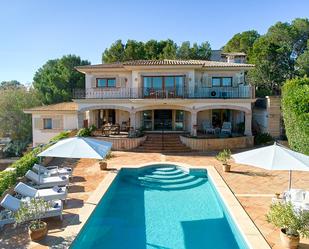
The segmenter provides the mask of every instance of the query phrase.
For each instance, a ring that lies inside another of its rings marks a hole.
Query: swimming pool
[[[136,169],[121,169],[114,181],[70,247],[71,249],[90,248],[121,249],[129,248],[136,249],[198,249],[202,248],[217,249],[245,249],[249,248],[211,181],[207,176],[207,170],[186,170],[176,165],[162,164]]]

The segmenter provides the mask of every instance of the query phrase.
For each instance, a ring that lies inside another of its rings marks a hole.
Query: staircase
[[[135,151],[140,152],[163,152],[172,153],[191,152],[191,149],[185,145],[180,141],[179,135],[175,134],[147,134],[147,138],[139,147],[135,149]]]

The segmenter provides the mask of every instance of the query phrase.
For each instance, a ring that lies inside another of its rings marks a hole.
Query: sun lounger
[[[71,177],[72,175],[72,168],[66,167],[60,168],[57,166],[50,166],[46,167],[42,165],[38,164],[34,164],[33,168],[32,169],[39,174],[45,174],[51,176],[63,175],[67,176],[67,175]]]
[[[39,175],[34,172],[30,170],[29,169],[25,176],[34,183],[36,188],[50,188],[56,186],[64,186],[69,185],[69,180],[68,176],[53,176],[47,177],[44,175]]]
[[[27,197],[33,198],[38,197],[42,198],[47,201],[56,200],[66,200],[67,195],[67,191],[66,187],[60,187],[56,186],[52,188],[42,189],[38,190],[24,183],[20,182],[19,182],[14,189],[14,191],[22,196]]]
[[[10,211],[14,213],[18,211],[20,207],[22,201],[8,194],[3,198],[3,199],[1,202],[1,206]],[[56,201],[52,201],[51,204],[52,205],[48,211],[42,216],[39,218],[43,218],[54,217],[59,216],[62,221],[62,215],[63,205],[60,199]],[[14,218],[11,218],[7,219],[7,222],[13,223],[15,222]],[[2,221],[5,222],[5,220]],[[1,225],[1,220],[0,223]],[[10,223],[5,223],[8,224]]]

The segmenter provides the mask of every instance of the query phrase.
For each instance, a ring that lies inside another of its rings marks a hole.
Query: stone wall
[[[95,137],[95,139],[107,141],[112,143],[112,150],[115,150],[124,151],[133,149],[137,147],[143,142],[146,140],[147,136],[142,136],[144,137],[134,138],[119,138],[101,137]]]
[[[272,136],[276,138],[276,137],[280,137],[282,133],[281,131],[282,123],[281,103],[281,99],[280,96],[268,96],[266,97],[267,101],[267,105],[268,121],[268,133]]]
[[[254,141],[254,137],[252,136],[248,136],[229,138],[202,138],[200,139],[181,136],[180,135],[181,142],[185,144],[187,146],[194,150],[203,151],[219,150],[228,149],[237,149],[244,148],[253,147]]]

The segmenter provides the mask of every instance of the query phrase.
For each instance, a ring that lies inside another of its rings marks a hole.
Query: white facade
[[[77,67],[77,70],[85,74],[85,88],[74,91],[74,100],[76,107],[74,111],[70,110],[44,112],[39,110],[28,110],[27,112],[33,114],[33,145],[46,142],[62,130],[78,129],[86,125],[94,125],[100,128],[105,123],[127,124],[133,129],[145,128],[149,130],[158,130],[158,123],[168,121],[168,127],[172,131],[188,132],[195,136],[197,131],[202,129],[202,123],[206,120],[219,126],[225,121],[230,121],[236,128],[239,123],[244,123],[244,135],[251,135],[251,125],[252,113],[251,106],[255,99],[251,86],[245,80],[245,72],[252,67],[251,65],[219,62],[183,61],[159,61],[159,63],[151,61],[151,66],[147,61],[142,63],[87,66]],[[56,120],[53,129],[45,129],[37,123],[49,116]],[[101,86],[110,80],[112,85]]]

